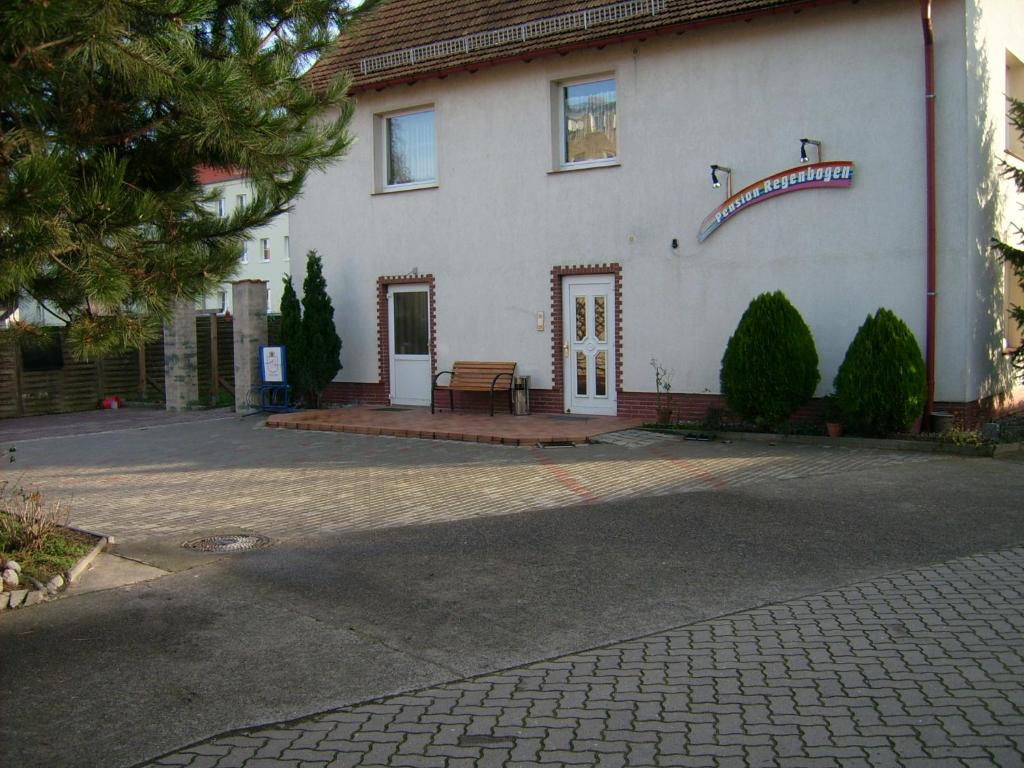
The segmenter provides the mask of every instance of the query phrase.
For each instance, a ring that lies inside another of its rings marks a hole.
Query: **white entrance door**
[[[612,275],[588,275],[563,277],[563,325],[565,336],[563,343],[565,410],[572,413],[604,415],[616,415],[614,340],[614,279]]]
[[[393,404],[429,406],[432,386],[431,376],[429,287],[425,285],[403,285],[390,286],[388,290],[388,316],[390,368],[390,399]]]

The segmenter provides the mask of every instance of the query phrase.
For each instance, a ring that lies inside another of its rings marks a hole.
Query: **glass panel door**
[[[614,415],[616,411],[614,376],[614,317],[609,310],[613,301],[614,278],[610,275],[568,277],[563,279],[563,304],[566,316],[564,320],[566,337],[564,344],[565,409],[569,412]]]
[[[429,405],[432,370],[430,350],[430,310],[428,285],[392,285],[388,291],[389,355],[390,399],[393,404],[412,405]]]

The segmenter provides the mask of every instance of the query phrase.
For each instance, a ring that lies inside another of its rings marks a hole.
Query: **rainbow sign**
[[[779,172],[754,183],[731,196],[705,218],[701,225],[697,241],[702,242],[706,239],[726,221],[753,205],[786,193],[815,188],[847,188],[852,185],[854,165],[853,161],[833,161],[804,165]]]

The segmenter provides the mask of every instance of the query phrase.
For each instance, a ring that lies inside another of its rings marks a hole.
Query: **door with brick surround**
[[[565,336],[563,343],[565,410],[572,413],[603,415],[616,415],[615,355],[614,275],[599,274],[564,277],[562,281],[563,299],[563,327]]]
[[[388,290],[388,325],[390,376],[390,400],[393,404],[422,406],[429,405],[431,392],[430,317],[430,299],[429,286],[425,284],[402,284],[390,286]]]

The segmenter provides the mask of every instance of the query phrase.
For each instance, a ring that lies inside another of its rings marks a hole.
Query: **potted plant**
[[[671,422],[672,411],[670,402],[671,382],[674,372],[665,368],[653,357],[650,363],[655,372],[656,390],[656,409],[657,425],[662,426],[668,426]]]
[[[827,433],[831,437],[835,438],[841,436],[843,431],[843,426],[841,422],[841,413],[837,397],[834,393],[827,395],[824,399],[824,415]]]

